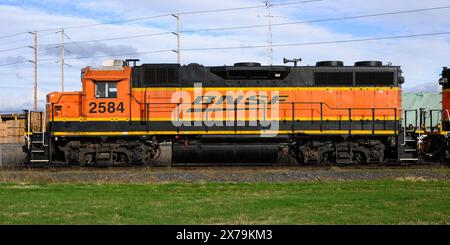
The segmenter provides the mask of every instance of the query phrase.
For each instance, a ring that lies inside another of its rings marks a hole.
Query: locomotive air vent
[[[344,66],[344,63],[341,61],[321,61],[316,63],[316,66],[321,67],[340,67]]]
[[[355,66],[360,67],[380,67],[382,66],[382,62],[380,61],[358,61],[360,62],[355,62]]]
[[[260,67],[261,65],[261,63],[255,62],[242,62],[238,63],[235,63],[234,66],[239,67]]]

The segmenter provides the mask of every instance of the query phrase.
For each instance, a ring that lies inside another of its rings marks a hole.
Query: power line
[[[70,60],[77,60],[84,59],[99,58],[114,57],[123,56],[127,56],[143,54],[157,53],[168,52],[173,52],[173,50],[171,49],[167,49],[163,50],[159,50],[147,51],[139,52],[127,53],[108,55],[89,56],[71,57],[65,59]],[[40,59],[43,61],[56,61],[60,59],[57,59],[50,58],[48,59]]]
[[[115,21],[105,22],[92,24],[80,25],[74,26],[62,27],[65,29],[75,29],[91,27],[97,26],[114,24],[121,23],[130,22],[147,19],[159,18],[163,17],[170,16],[170,14],[160,14],[162,15],[158,15],[143,17],[139,18],[129,19]],[[48,28],[50,29],[43,29],[39,30],[39,32],[43,32],[59,30],[62,28]]]
[[[35,39],[33,38],[22,38],[24,39],[12,40],[4,40],[10,43],[6,43],[2,44],[2,46],[4,45],[17,44],[19,42],[29,41]],[[49,36],[50,35],[55,34],[53,33],[49,33],[45,34],[40,34],[39,36],[40,38]],[[27,33],[29,33],[28,31]]]
[[[389,36],[385,37],[363,38],[359,39],[335,40],[333,41],[309,42],[301,43],[281,44],[277,44],[271,45],[274,47],[279,47],[302,46],[312,45],[329,44],[334,44],[345,43],[360,42],[373,41],[384,40],[399,39],[410,38],[430,36],[449,35],[450,32],[438,32],[436,33],[413,34],[411,35]],[[238,49],[261,48],[267,48],[269,45],[256,45],[252,46],[237,46],[227,47],[205,48],[196,48],[186,49],[182,51],[198,51],[215,50]]]
[[[304,3],[310,3],[324,1],[322,0],[311,0],[309,1],[297,1],[277,3],[271,3],[271,6],[283,6],[294,5]]]
[[[23,38],[25,39],[13,40],[8,40],[9,43],[3,43],[2,46],[5,45],[15,44],[19,42],[21,42],[33,40],[33,38]]]
[[[107,25],[120,23],[131,22],[150,19],[166,17],[172,16],[173,13],[164,14],[127,19],[114,21],[98,23],[81,25],[62,27],[67,30],[71,29],[75,29],[91,27],[103,25]],[[233,11],[243,10],[248,9],[265,8],[265,5],[259,5],[255,6],[240,7],[230,8],[217,9],[194,11],[174,12],[179,15],[185,15],[198,14],[218,12]],[[323,0],[305,0],[303,1],[296,1],[283,3],[273,4],[273,6],[285,6],[289,5],[311,3],[325,1]],[[60,30],[62,28],[50,28],[46,29],[36,30],[39,32],[43,32]],[[4,36],[1,36],[0,39],[11,37],[23,34],[28,32],[24,32],[20,33],[12,34]]]
[[[319,19],[300,21],[279,23],[271,24],[271,26],[280,26],[313,23],[345,20],[354,19],[374,17],[403,14],[421,12],[437,10],[448,9],[450,8],[450,4],[449,6],[442,6],[438,7],[417,9],[401,11],[389,12],[378,13],[362,15],[349,16],[343,17],[329,18]],[[181,30],[180,33],[190,33],[203,32],[218,31],[229,30],[248,29],[255,28],[268,27],[270,24],[262,24],[258,25],[236,26],[231,27],[209,28],[203,29],[185,30]],[[154,33],[137,35],[117,37],[113,38],[98,39],[75,42],[69,42],[66,44],[76,44],[92,42],[110,41],[117,40],[130,39],[171,34],[174,32],[162,32],[160,33]],[[60,43],[53,43],[51,44],[41,44],[37,46],[56,46]]]
[[[0,39],[3,39],[12,37],[22,35],[27,33],[29,32],[21,32],[19,33],[11,34],[3,36],[0,37]]]
[[[434,10],[449,9],[450,6],[440,6],[442,7],[427,8],[410,10],[390,12],[379,13],[362,15],[349,16],[343,17],[329,18],[310,20],[290,22],[279,23],[271,24],[271,26],[280,26],[289,25],[302,24],[322,22],[335,21],[353,19],[365,18],[392,15],[411,13],[420,12],[430,11]],[[188,30],[181,31],[182,33],[197,32],[219,31],[222,30],[245,29],[255,28],[262,27],[266,27],[270,25],[266,24],[261,24],[259,25],[235,26],[231,27],[213,28],[206,29]]]
[[[22,60],[24,61],[19,61],[10,63],[0,64],[0,67],[4,66],[8,66],[22,63],[34,63],[30,61],[32,60]],[[51,62],[39,62],[39,66],[53,64],[56,62],[52,61]],[[41,59],[39,60],[41,61]]]
[[[0,64],[0,67],[4,66],[8,66],[17,64],[29,62],[28,60],[23,60],[25,61],[20,61],[9,63],[4,64]]]
[[[0,50],[0,52],[6,52],[16,50],[27,48],[33,47],[31,46],[19,46],[21,47],[17,47],[6,49]],[[15,42],[13,43],[20,42],[34,40],[34,38],[24,38],[26,39],[14,40],[9,42]],[[41,37],[39,38],[49,36],[49,34],[48,34],[42,34],[38,36]],[[33,32],[26,32],[29,33],[35,33]],[[54,34],[55,33],[50,33],[50,34]],[[39,45],[37,46],[42,46],[40,45]]]
[[[86,25],[83,25],[66,27],[63,29],[75,29],[95,26],[102,25],[114,24],[119,23],[130,22],[143,20],[157,18],[172,16],[174,14],[172,13],[150,16],[135,18],[116,21]],[[263,5],[258,5],[256,6],[237,7],[233,8],[214,9],[208,10],[192,11],[178,12],[174,12],[178,15],[185,15],[200,14],[218,12],[234,11],[251,9],[264,8],[267,6]],[[298,1],[283,3],[273,4],[273,6],[284,6],[297,4],[310,3],[323,1],[325,0],[306,0],[302,1]],[[48,29],[49,31],[53,30],[57,30],[58,28],[54,29]]]
[[[8,49],[0,50],[0,52],[6,52],[16,50],[27,48],[29,47],[27,46],[20,46],[22,47],[17,47]]]
[[[82,47],[76,42],[75,42],[65,33],[64,32],[64,36],[70,40],[72,40],[72,44],[76,44],[74,45],[77,46],[79,49],[80,50],[83,52],[89,53],[87,50]]]
[[[100,39],[89,40],[74,42],[68,42],[65,44],[74,44],[85,43],[94,42],[109,41],[118,40],[129,39],[145,37],[154,36],[164,35],[169,34],[173,34],[173,32],[163,32],[159,33],[143,34],[140,35],[126,36],[110,38]],[[57,43],[53,43],[51,44],[41,44],[37,46],[53,46],[60,45]]]
[[[197,11],[183,12],[179,12],[176,14],[184,15],[197,14],[208,13],[217,12],[234,11],[252,9],[265,8],[267,7],[265,3],[263,4],[265,5],[250,6],[244,7],[229,8],[219,9],[205,10]],[[299,4],[311,3],[325,1],[323,0],[308,0],[304,1],[297,1],[282,3],[272,4],[272,6],[283,6]]]
[[[272,47],[280,47],[303,46],[314,45],[347,43],[358,42],[375,41],[384,40],[401,39],[410,38],[423,37],[445,35],[449,35],[450,31],[448,32],[442,32],[428,33],[416,34],[393,36],[378,37],[368,38],[352,39],[340,40],[327,41],[313,42],[295,43],[283,44],[273,44]],[[158,50],[138,52],[107,55],[78,57],[66,58],[72,60],[81,59],[85,59],[100,58],[109,57],[128,56],[145,54],[167,52],[174,52],[170,48],[165,50]],[[247,46],[237,46],[221,47],[199,48],[191,48],[181,49],[181,51],[199,51],[218,50],[241,49],[266,48],[270,45],[251,45]],[[59,59],[40,59],[44,61],[57,60]]]
[[[450,6],[437,7],[391,12],[380,13],[361,15],[342,17],[321,19],[301,21],[273,24],[271,26],[282,25],[288,25],[305,23],[309,23],[341,20],[362,18],[409,13],[445,9],[450,8]],[[337,43],[345,42],[368,41],[374,40],[389,39],[413,37],[435,35],[443,35],[448,33],[427,33],[429,34],[424,34],[400,36],[391,37],[373,38],[365,39],[345,40],[325,42],[308,43],[298,44],[288,44],[288,46],[320,44]],[[65,44],[76,44],[81,50],[82,48],[79,43],[126,39],[167,34],[174,32],[164,32],[160,33],[156,33],[130,36],[125,36],[113,38],[91,40],[76,42],[66,35],[72,41]],[[198,32],[222,30],[264,27],[269,26],[266,24],[262,25],[255,25],[241,26],[217,28],[179,31],[181,33]],[[190,49],[182,49],[182,51],[209,50],[216,49],[250,48],[267,47],[266,46],[246,46],[242,47],[229,47]],[[172,50],[154,50],[156,51],[142,52],[138,52],[125,54],[113,55],[114,56],[130,55],[152,53],[165,52],[174,51]],[[111,57],[111,55],[104,55],[102,56],[83,57],[73,58],[68,59],[81,59],[92,58]],[[0,50],[0,52],[21,49],[29,46],[24,46],[15,48]],[[0,65],[1,66],[11,65],[28,61],[18,62]],[[58,44],[42,44],[38,46],[53,45],[60,45]],[[282,44],[280,45],[272,45],[277,47],[287,46]],[[293,4],[294,2],[289,3],[280,3],[284,5]]]

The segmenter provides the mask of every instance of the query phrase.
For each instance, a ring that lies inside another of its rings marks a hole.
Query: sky
[[[38,58],[39,106],[44,107],[46,93],[61,90],[60,46],[61,36],[57,29],[64,27],[66,48],[65,91],[77,91],[81,90],[80,71],[85,66],[100,66],[103,60],[114,58],[124,59],[137,57],[143,63],[177,63],[177,55],[173,52],[151,52],[161,50],[175,50],[177,45],[175,33],[177,26],[176,19],[168,14],[186,13],[180,15],[180,28],[182,32],[180,38],[182,64],[197,63],[207,65],[231,65],[236,62],[251,61],[269,64],[269,52],[267,48],[244,48],[250,46],[267,46],[269,38],[268,27],[198,32],[185,32],[191,30],[268,24],[268,9],[263,7],[230,11],[208,12],[194,14],[185,12],[256,6],[264,6],[263,0],[230,0],[224,1],[202,0],[148,0],[81,0],[77,1],[61,0],[56,1],[44,0],[0,0],[0,112],[14,112],[32,108],[34,75],[33,63],[27,61],[34,59],[34,50],[28,47],[34,45],[33,36],[26,32],[38,30]],[[308,3],[274,6],[270,8],[272,24],[323,19],[440,7],[446,7],[437,10],[353,19],[286,25],[273,25],[272,30],[273,44],[309,43],[441,32],[450,32],[450,0],[395,0],[324,0]],[[450,66],[450,35],[433,36],[348,43],[331,43],[278,47],[273,47],[273,65],[282,65],[283,58],[302,58],[301,65],[313,65],[320,60],[342,60],[347,66],[362,60],[378,60],[402,67],[406,81],[403,89],[408,92],[438,92],[440,88],[437,82],[443,66]],[[234,49],[187,50],[182,49],[215,48],[220,47],[243,47]],[[291,2],[295,0],[272,0],[273,4]],[[159,18],[142,18],[157,15],[167,15]],[[137,18],[141,19],[133,21],[122,21]],[[92,25],[82,28],[70,27]],[[142,37],[123,38],[138,35]],[[157,36],[153,33],[166,33]]]

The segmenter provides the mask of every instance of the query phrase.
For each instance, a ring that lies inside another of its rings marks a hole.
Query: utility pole
[[[272,20],[273,16],[271,14],[271,9],[272,5],[269,0],[266,1],[266,6],[268,10],[268,18],[269,24],[268,35],[269,41],[268,39],[269,45],[269,65],[272,65],[273,63],[273,41],[272,24]]]
[[[35,31],[34,34],[34,110],[37,111],[38,109],[38,100],[37,83],[37,62],[37,31]]]
[[[64,92],[64,49],[65,51],[64,44],[64,30],[62,27],[61,32],[61,92]]]
[[[177,29],[176,33],[172,33],[177,36],[177,47],[176,51],[174,50],[175,53],[177,53],[177,62],[180,63],[181,63],[180,52],[180,15],[178,14],[172,14],[172,16],[176,18],[177,22]]]
[[[266,0],[265,2],[266,8],[268,11],[267,15],[260,16],[268,18],[268,60],[269,65],[272,65],[273,63],[273,47],[272,22],[272,18],[274,17],[271,13],[271,7],[273,6],[270,0]],[[258,17],[260,17],[259,14]]]
[[[33,49],[34,49],[34,61],[29,60],[34,64],[34,111],[37,111],[38,109],[38,94],[37,89],[38,85],[37,66],[37,31],[33,31],[35,32],[28,32],[33,35],[34,35],[34,46],[28,46]]]

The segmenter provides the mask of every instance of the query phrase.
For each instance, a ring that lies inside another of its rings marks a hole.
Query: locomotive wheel
[[[364,153],[360,152],[355,152],[354,161],[359,164],[363,165],[367,164],[367,159]]]
[[[127,155],[122,153],[118,153],[116,157],[115,156],[115,160],[114,162],[121,165],[128,166],[129,166],[129,160]]]
[[[147,155],[145,159],[145,163],[144,164],[148,166],[153,166],[154,164],[154,160],[158,159],[161,154],[161,150],[159,146],[160,145],[154,145],[154,148],[147,152]]]
[[[84,154],[80,160],[80,164],[82,167],[90,165],[91,165],[95,162],[93,161],[94,157],[93,154]]]
[[[295,160],[296,158],[297,163],[300,165],[305,165],[305,160],[302,152],[300,150],[296,155]]]
[[[112,165],[115,166],[124,167],[128,167],[132,166],[132,165],[126,155],[127,154],[119,153],[118,152],[117,157],[114,157],[114,160]]]
[[[319,164],[319,165],[323,165],[330,166],[336,165],[335,157],[334,153],[326,152],[322,154],[322,158]]]

